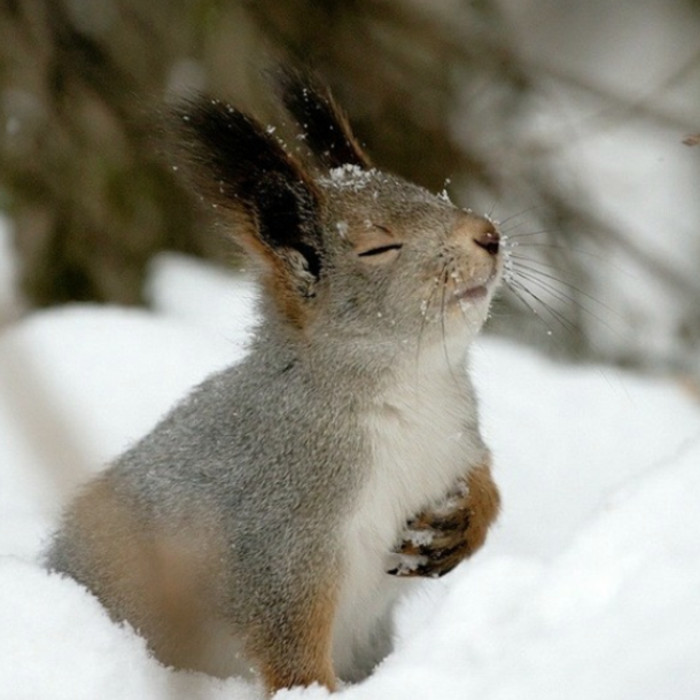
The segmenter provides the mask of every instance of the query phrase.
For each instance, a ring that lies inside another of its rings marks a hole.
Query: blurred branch
[[[661,95],[686,83],[700,64],[700,48],[643,98],[633,99],[595,80],[564,70],[559,63],[524,60],[506,26],[499,1],[429,3],[407,0],[191,0],[0,0],[0,145],[0,203],[13,214],[27,295],[37,306],[76,299],[139,303],[147,261],[159,250],[170,249],[211,257],[231,257],[231,253],[203,224],[191,200],[153,146],[156,106],[174,95],[203,89],[233,100],[266,119],[270,114],[269,97],[259,72],[272,61],[308,63],[330,84],[376,163],[436,191],[451,177],[471,204],[480,198],[498,202],[507,191],[509,202],[536,209],[527,217],[534,230],[553,229],[564,247],[587,236],[602,246],[615,246],[679,294],[700,295],[696,281],[686,279],[624,232],[602,219],[573,186],[565,186],[545,156],[564,142],[552,134],[535,148],[522,135],[541,87],[546,80],[595,98],[604,108],[583,122],[597,132],[636,119],[678,130],[680,139],[698,129],[663,103]],[[554,246],[541,254],[582,291],[589,282],[585,268]],[[572,352],[581,348],[584,323],[575,302],[567,309],[564,345]],[[532,7],[546,21],[549,9]]]
[[[700,69],[700,49],[698,49],[669,76],[663,81],[654,85],[652,90],[646,95],[637,99],[632,99],[599,83],[595,83],[585,77],[563,69],[558,65],[530,60],[526,63],[531,73],[552,78],[567,86],[582,90],[606,103],[608,107],[600,111],[595,115],[586,118],[586,123],[595,128],[608,128],[635,119],[643,118],[679,131],[684,133],[694,128],[695,124],[678,116],[675,112],[662,109],[660,105],[665,92],[687,80],[693,72]]]

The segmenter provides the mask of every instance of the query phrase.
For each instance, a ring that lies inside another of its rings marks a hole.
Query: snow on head
[[[372,182],[376,180],[378,173],[377,169],[365,169],[353,164],[347,164],[331,169],[328,177],[321,180],[323,184],[332,186],[338,189],[348,189],[357,192],[368,186]]]
[[[338,221],[336,224],[336,228],[340,237],[344,239],[346,238],[348,233],[349,227],[347,221]]]

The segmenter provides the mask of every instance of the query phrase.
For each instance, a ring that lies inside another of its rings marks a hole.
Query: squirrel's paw
[[[463,499],[458,499],[453,496],[435,509],[424,512],[409,521],[398,546],[394,548],[394,553],[399,555],[399,564],[388,572],[393,575],[407,577],[421,576],[426,577],[439,577],[449,572],[461,561],[471,553],[471,549],[468,534],[470,521],[469,510]]]
[[[491,479],[489,467],[485,465],[472,470],[438,506],[424,511],[409,521],[394,552],[399,555],[399,564],[388,572],[393,575],[407,577],[439,577],[449,572],[463,560],[479,549],[485,541],[488,527],[498,514],[500,499],[497,488]]]

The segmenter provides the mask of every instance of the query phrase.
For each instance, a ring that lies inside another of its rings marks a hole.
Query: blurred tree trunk
[[[28,0],[0,0],[0,207],[13,217],[25,292],[31,305],[47,305],[73,300],[140,303],[146,265],[156,252],[167,249],[231,261],[236,251],[213,233],[157,148],[158,115],[164,102],[196,89],[228,99],[264,120],[276,119],[261,71],[278,61],[310,65],[330,84],[376,164],[437,191],[451,184],[461,203],[487,210],[508,201],[507,233],[552,232],[531,247],[519,281],[511,286],[520,299],[505,295],[490,327],[544,346],[554,334],[557,353],[640,363],[648,353],[646,342],[622,340],[610,351],[597,351],[590,326],[605,320],[585,310],[596,292],[594,265],[572,253],[582,240],[593,245],[603,259],[620,252],[645,274],[665,286],[687,313],[670,331],[685,363],[698,367],[692,343],[700,336],[696,280],[685,277],[580,195],[573,176],[567,182],[545,154],[557,150],[557,136],[531,137],[543,86],[557,80],[568,98],[574,93],[594,99],[601,114],[624,119],[641,114],[648,124],[679,129],[677,142],[698,128],[660,107],[653,93],[642,103],[596,82],[567,72],[555,51],[544,62],[528,61],[501,13],[507,0]],[[550,3],[528,3],[523,11],[534,27],[549,26],[551,39],[569,16],[569,39],[582,17],[596,30],[609,9],[604,0],[586,6],[567,0],[556,13]],[[669,83],[688,78],[700,63],[700,53],[691,56]],[[632,307],[627,316],[642,318],[647,310]],[[679,364],[668,350],[666,360]]]
[[[516,91],[526,85],[499,41],[491,3],[480,3],[482,10],[468,9],[458,31],[441,14],[421,9],[418,4],[371,0],[262,0],[254,2],[197,0],[2,0],[0,7],[0,116],[5,127],[0,138],[0,183],[4,204],[14,218],[25,292],[35,306],[75,300],[94,300],[136,304],[140,299],[144,269],[155,251],[170,249],[214,257],[233,254],[199,223],[189,199],[154,148],[155,114],[162,99],[192,89],[208,89],[263,113],[270,108],[259,70],[272,60],[293,60],[314,65],[336,91],[377,162],[433,189],[441,189],[448,175],[467,171],[474,178],[493,185],[494,175],[480,156],[454,141],[448,126],[459,86],[453,75],[456,62],[469,65],[475,74],[492,72]],[[464,26],[474,33],[471,42],[464,42]]]
[[[163,247],[202,254],[206,247],[194,232],[192,208],[153,147],[153,103],[161,98],[179,54],[195,44],[196,32],[188,26],[188,3],[177,9],[168,2],[153,3],[67,0],[4,0],[0,10],[2,116],[5,127],[0,146],[0,183],[7,208],[14,217],[25,292],[33,304],[44,305],[71,300],[92,300],[134,303],[140,299],[143,272],[150,257]]]

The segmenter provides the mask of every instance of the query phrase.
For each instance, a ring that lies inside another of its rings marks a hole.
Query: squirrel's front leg
[[[281,689],[297,686],[308,686],[316,683],[334,692],[336,686],[336,678],[332,660],[332,646],[333,624],[336,612],[338,583],[337,574],[332,571],[316,571],[313,579],[298,572],[294,572],[281,581],[275,581],[278,585],[267,592],[270,597],[261,599],[263,607],[252,615],[253,619],[246,629],[247,652],[258,668],[269,696]]]
[[[393,551],[402,556],[399,565],[388,572],[393,575],[407,577],[423,576],[438,577],[447,573],[463,560],[479,549],[485,541],[488,529],[497,516],[500,508],[500,496],[497,488],[491,477],[490,464],[487,462],[471,469],[447,496],[444,502],[433,508],[426,510],[409,520],[401,536],[401,541]]]

